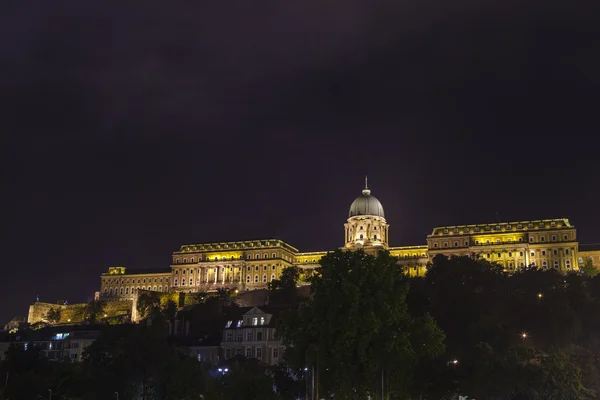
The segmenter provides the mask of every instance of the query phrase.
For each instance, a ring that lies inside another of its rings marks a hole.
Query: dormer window
[[[260,317],[260,325],[264,325],[265,323],[265,317]]]
[[[252,317],[252,324],[253,326],[257,326],[258,324],[258,317],[254,317],[253,319]]]
[[[226,329],[231,327],[232,323],[232,321],[230,320],[228,321],[227,322],[225,327]]]
[[[243,323],[243,320],[238,320],[237,323],[236,327],[238,328],[242,327]]]

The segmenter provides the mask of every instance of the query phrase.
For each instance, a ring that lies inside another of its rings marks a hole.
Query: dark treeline
[[[561,399],[595,399],[600,390],[600,279],[583,273],[564,274],[530,268],[508,275],[499,266],[480,259],[466,257],[446,258],[438,255],[429,266],[426,277],[410,278],[398,267],[396,258],[383,251],[374,256],[359,252],[335,251],[323,257],[319,272],[311,277],[311,298],[279,316],[278,333],[288,346],[285,366],[268,367],[253,359],[237,358],[224,361],[225,373],[201,363],[173,344],[167,334],[175,312],[156,313],[151,325],[119,325],[107,327],[103,335],[87,348],[82,362],[45,360],[36,346],[11,347],[0,367],[3,400],[49,398],[50,390],[53,399],[117,399],[130,399],[283,400],[309,397],[353,399],[456,399],[458,395],[480,400]],[[271,287],[272,298],[287,302],[292,297],[298,270],[290,270]]]

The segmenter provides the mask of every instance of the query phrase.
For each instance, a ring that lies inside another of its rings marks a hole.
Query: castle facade
[[[425,245],[393,247],[389,246],[389,229],[381,202],[372,195],[366,183],[361,195],[352,202],[344,229],[344,249],[351,250],[363,249],[368,252],[386,249],[393,255],[399,257],[399,263],[411,276],[421,276],[426,273],[427,265],[436,255],[475,255],[503,266],[506,271],[515,271],[528,265],[547,269],[551,268],[565,272],[576,270],[589,258],[600,264],[600,246],[579,246],[575,227],[565,218],[540,220],[436,227],[427,237]],[[100,291],[95,296],[103,300],[132,300],[139,289],[160,292],[211,292],[220,288],[227,289],[249,290],[265,288],[269,282],[279,277],[283,269],[292,266],[298,266],[303,274],[309,276],[319,265],[319,261],[328,251],[302,252],[280,239],[262,239],[256,240],[183,245],[173,253],[170,267],[157,270],[132,270],[122,266],[111,267],[101,275]]]

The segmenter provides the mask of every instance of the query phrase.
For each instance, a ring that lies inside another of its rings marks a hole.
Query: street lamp
[[[118,392],[114,392],[115,396],[116,396],[116,400],[119,400],[119,393]]]
[[[49,400],[53,399],[52,398],[52,390],[50,389],[48,389],[49,393]]]
[[[542,293],[538,293],[537,295],[538,299],[542,299],[543,295]]]
[[[528,333],[526,332],[522,332],[520,336],[521,336],[521,338],[525,340],[526,339],[528,338]]]

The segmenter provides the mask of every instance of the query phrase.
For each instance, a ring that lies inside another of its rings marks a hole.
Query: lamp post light
[[[526,332],[522,332],[521,335],[520,335],[523,340],[527,339],[528,337],[528,333]]]
[[[114,392],[115,396],[116,396],[116,400],[119,400],[119,393],[118,392]]]
[[[53,399],[52,398],[52,390],[50,389],[48,389],[49,395],[49,400]]]

